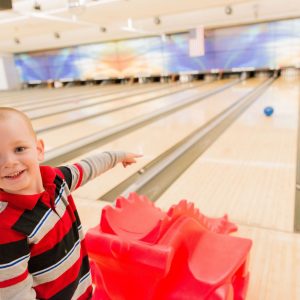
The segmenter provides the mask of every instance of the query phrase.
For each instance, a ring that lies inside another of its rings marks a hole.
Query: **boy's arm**
[[[63,174],[71,192],[80,186],[81,186],[108,170],[114,167],[118,163],[122,162],[123,166],[125,167],[137,161],[135,159],[141,156],[136,154],[119,151],[109,151],[104,152],[90,156],[73,165],[69,165],[65,167],[58,167]]]
[[[13,238],[9,239],[7,238],[11,235],[8,232],[0,230],[0,299],[7,300],[5,299],[14,300],[31,300],[36,299],[36,294],[33,288],[33,282],[31,274],[28,271],[28,263],[30,255],[30,251],[26,237],[16,236],[10,236]]]

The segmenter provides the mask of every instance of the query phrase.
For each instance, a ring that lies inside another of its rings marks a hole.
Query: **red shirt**
[[[57,299],[61,300],[76,299],[90,299],[92,294],[90,270],[81,224],[74,202],[70,193],[70,188],[72,184],[72,175],[70,169],[66,167],[54,168],[41,165],[40,169],[45,190],[42,194],[30,195],[15,195],[0,190],[0,300],[43,299]],[[80,167],[77,172],[82,172]]]

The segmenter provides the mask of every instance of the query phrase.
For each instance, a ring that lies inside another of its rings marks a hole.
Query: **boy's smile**
[[[20,178],[21,176],[25,171],[26,170],[21,170],[23,171],[18,171],[8,175],[4,176],[4,178],[11,180],[16,180]]]
[[[15,194],[35,194],[43,191],[42,181],[39,168],[39,162],[42,161],[44,152],[43,143],[41,140],[37,140],[32,129],[28,124],[26,119],[19,115],[14,113],[10,113],[7,117],[0,117],[0,134],[1,138],[0,157],[0,188],[7,192]]]

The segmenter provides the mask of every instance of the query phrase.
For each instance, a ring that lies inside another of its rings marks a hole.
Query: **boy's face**
[[[42,181],[38,163],[43,160],[44,154],[44,148],[42,140],[36,140],[34,134],[25,119],[15,113],[5,118],[0,120],[0,188],[8,193],[19,194],[35,194],[43,191]]]

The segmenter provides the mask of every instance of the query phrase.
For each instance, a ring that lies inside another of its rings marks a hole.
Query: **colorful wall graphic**
[[[39,80],[43,81],[61,79],[99,79],[115,77],[156,75],[172,73],[208,71],[212,69],[227,69],[248,67],[261,68],[269,68],[288,66],[300,66],[300,19],[293,19],[259,24],[210,30],[205,30],[205,55],[201,57],[189,57],[188,40],[190,34],[184,33],[169,35],[164,38],[159,36],[80,46],[54,50],[19,54],[15,55],[15,61],[22,81],[27,82]]]

